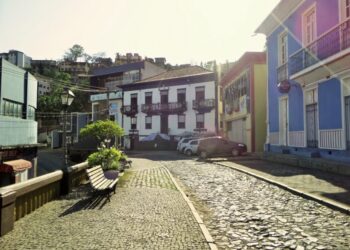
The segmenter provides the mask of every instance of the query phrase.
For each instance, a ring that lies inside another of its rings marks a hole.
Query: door
[[[228,136],[229,140],[242,143],[247,144],[246,127],[246,121],[243,119],[238,119],[240,120],[236,120],[232,121],[231,126],[231,131],[229,131]]]
[[[345,97],[345,119],[346,137],[346,142],[347,150],[350,150],[350,96],[346,96],[348,97]]]
[[[318,107],[317,103],[313,103],[306,106],[306,125],[307,143],[307,147],[313,148],[317,148],[318,146],[318,123],[317,125],[318,119]]]
[[[280,133],[279,137],[280,145],[288,146],[288,125],[289,121],[288,114],[288,98],[286,97],[280,99],[280,103],[279,112],[280,116],[279,123],[280,121],[279,128]]]
[[[168,115],[161,115],[161,133],[166,134],[168,134]]]
[[[341,21],[342,23],[340,27],[341,37],[341,51],[350,47],[350,18],[350,0],[342,0],[341,9]]]
[[[317,50],[316,43],[313,42],[315,41],[317,36],[316,29],[316,8],[315,6],[307,10],[303,15],[303,42],[304,46],[308,48],[308,51],[310,51],[305,54],[305,66],[309,66],[313,64],[314,63],[315,57]]]

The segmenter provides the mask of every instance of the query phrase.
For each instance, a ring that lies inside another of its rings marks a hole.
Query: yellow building
[[[233,141],[245,143],[249,152],[262,152],[266,137],[266,99],[267,77],[266,56],[266,52],[246,52],[234,65],[227,73],[220,82],[223,92],[223,117],[224,133],[226,137]]]

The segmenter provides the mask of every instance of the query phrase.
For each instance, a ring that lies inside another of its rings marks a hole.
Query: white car
[[[190,156],[197,153],[198,146],[199,142],[201,139],[195,139],[190,141],[184,145],[184,149],[183,151],[186,155]]]
[[[196,139],[192,137],[190,138],[184,138],[180,140],[178,144],[177,149],[179,152],[185,152],[183,151],[184,149],[186,144],[190,141]]]

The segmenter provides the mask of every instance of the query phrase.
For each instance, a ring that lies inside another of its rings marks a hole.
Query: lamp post
[[[64,111],[63,132],[63,138],[64,156],[64,161],[66,167],[68,164],[68,153],[66,136],[67,124],[67,110],[73,101],[75,96],[73,92],[67,88],[64,88],[63,92],[61,94],[61,99]]]

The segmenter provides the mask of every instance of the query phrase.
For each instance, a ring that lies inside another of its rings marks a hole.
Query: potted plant
[[[100,165],[104,171],[106,178],[114,179],[118,176],[121,165],[120,164],[121,152],[115,148],[113,147],[107,148],[103,143],[99,149],[98,147],[98,151],[88,156],[88,163],[90,167]]]

